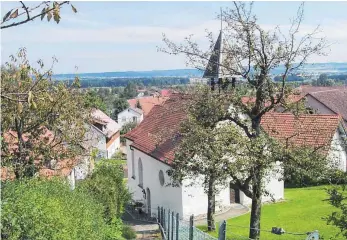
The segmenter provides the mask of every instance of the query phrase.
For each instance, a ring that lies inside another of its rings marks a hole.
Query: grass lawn
[[[285,202],[264,205],[262,208],[261,225],[261,229],[266,230],[271,230],[272,227],[282,227],[287,232],[307,232],[315,230],[319,230],[320,237],[324,236],[324,239],[344,239],[341,237],[335,237],[335,235],[339,230],[333,226],[327,225],[325,220],[321,219],[331,213],[335,209],[322,199],[328,198],[323,186],[314,187],[290,189],[285,189]],[[227,222],[227,239],[236,239],[238,240],[247,239],[249,229],[240,227],[248,227],[249,223],[250,213],[236,218],[230,219]],[[266,232],[261,232],[261,239],[270,240],[304,240],[306,236],[297,236],[286,234],[280,235],[276,235]],[[207,230],[205,226],[198,227],[203,230]],[[217,237],[217,231],[210,234]],[[243,237],[238,237],[237,235],[245,236]]]

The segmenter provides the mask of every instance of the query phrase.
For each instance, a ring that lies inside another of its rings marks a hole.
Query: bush
[[[285,187],[304,187],[321,185],[330,184],[347,184],[347,175],[344,171],[333,169],[331,169],[327,171],[327,172],[323,177],[317,178],[311,178],[307,176],[298,175],[292,174],[289,179],[287,179],[285,183]]]
[[[104,217],[109,224],[116,219],[121,217],[122,212],[123,214],[124,207],[130,199],[130,195],[124,182],[123,181],[124,174],[123,167],[119,161],[115,160],[109,160],[105,159],[98,162],[95,169],[90,178],[82,181],[80,187],[84,189],[90,193],[104,208]]]
[[[31,179],[29,180],[21,180],[9,181],[2,184],[1,210],[2,214],[1,223],[1,238],[6,239],[107,239],[111,238],[116,239],[121,239],[121,228],[114,225],[105,223],[103,217],[104,210],[103,206],[99,203],[88,193],[78,188],[71,192],[68,184],[64,181],[60,179]]]

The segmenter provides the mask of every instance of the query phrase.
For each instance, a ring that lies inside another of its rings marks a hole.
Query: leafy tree
[[[135,122],[129,122],[125,124],[122,127],[121,132],[120,130],[121,138],[120,140],[123,144],[125,141],[125,139],[121,136],[123,135],[135,128],[137,125],[137,123]]]
[[[10,10],[3,16],[1,24],[1,29],[13,27],[27,23],[36,19],[37,18],[41,18],[41,22],[46,16],[48,23],[52,17],[54,21],[58,24],[61,18],[60,14],[61,6],[71,3],[68,1],[58,2],[54,1],[53,3],[49,1],[43,1],[39,3],[36,3],[32,6],[27,6],[27,2],[20,1],[20,6]],[[72,9],[75,14],[78,10],[71,4]],[[41,11],[37,11],[38,8]]]
[[[132,82],[128,82],[121,96],[122,98],[129,99],[133,98],[137,96],[137,92],[136,85]]]
[[[347,238],[347,201],[346,185],[341,185],[343,186],[334,186],[331,188],[327,190],[328,196],[329,194],[329,198],[328,200],[330,204],[336,208],[336,211],[332,212],[330,216],[326,217],[327,223],[335,226],[339,228],[341,232],[337,235],[341,235],[346,238]],[[347,180],[347,176],[343,172],[345,181]]]
[[[114,100],[113,105],[113,119],[117,119],[118,114],[124,110],[129,107],[129,104],[126,99],[121,97],[118,97]]]
[[[173,178],[182,182],[184,178],[192,179],[193,184],[202,184],[198,177],[203,176],[202,182],[206,193],[208,197],[207,221],[208,231],[215,230],[214,212],[215,214],[215,196],[218,192],[218,187],[225,186],[228,178],[223,158],[228,154],[228,147],[234,140],[234,129],[228,125],[223,124],[216,128],[216,123],[210,118],[216,118],[225,112],[224,105],[224,101],[220,98],[214,97],[208,87],[201,87],[193,91],[190,97],[190,101],[185,110],[187,113],[187,120],[182,125],[179,131],[181,139],[179,146],[176,152],[175,159],[172,164],[173,171],[169,172]]]
[[[287,76],[294,72],[304,64],[309,56],[322,54],[326,44],[325,37],[317,40],[318,28],[300,38],[299,30],[303,19],[303,5],[298,9],[298,14],[294,19],[287,35],[278,28],[270,31],[264,30],[257,22],[257,18],[252,12],[252,3],[234,2],[234,8],[224,10],[222,16],[224,22],[223,35],[223,57],[221,62],[211,59],[212,65],[222,68],[222,73],[227,76],[239,75],[244,78],[249,89],[248,96],[255,101],[245,104],[241,101],[241,97],[235,89],[232,94],[222,96],[227,100],[226,105],[233,107],[218,119],[218,121],[227,120],[238,126],[243,132],[239,136],[237,148],[231,149],[235,153],[233,162],[228,164],[228,169],[232,182],[233,187],[242,190],[252,201],[249,238],[256,239],[260,238],[261,196],[266,193],[264,186],[264,178],[274,167],[277,162],[282,162],[284,168],[289,167],[288,163],[298,166],[300,161],[304,161],[312,159],[307,150],[303,152],[304,159],[293,157],[289,153],[277,153],[281,150],[276,141],[271,140],[262,129],[260,124],[263,116],[281,103],[290,93],[286,83]],[[159,50],[172,54],[183,54],[187,56],[188,64],[199,69],[204,69],[212,55],[219,54],[213,50],[213,43],[208,51],[202,51],[192,37],[187,37],[185,44],[176,44],[164,36],[163,40],[167,47]],[[280,65],[284,65],[281,81],[277,83],[272,81],[270,71]],[[211,43],[215,42],[211,32],[208,36]],[[240,156],[236,153],[242,150],[246,152]]]
[[[2,111],[1,118],[3,143],[1,147],[2,153],[2,166],[6,166],[14,170],[16,177],[20,178],[24,176],[33,176],[37,170],[35,166],[47,164],[53,159],[59,162],[62,159],[67,158],[71,159],[83,153],[80,147],[85,131],[85,122],[89,121],[89,110],[84,108],[84,103],[82,95],[77,91],[76,86],[78,86],[78,78],[70,85],[59,82],[55,83],[51,78],[52,74],[52,67],[44,72],[43,63],[39,60],[40,69],[36,69],[31,66],[26,58],[26,53],[25,49],[21,49],[18,54],[18,58],[11,56],[11,61],[5,64],[7,65],[1,69],[1,107]],[[47,130],[54,134],[51,137],[46,134],[50,133]],[[13,149],[13,144],[17,144],[17,148]],[[34,167],[34,161],[39,161],[37,162]],[[11,131],[13,136],[9,134]]]
[[[84,99],[85,103],[84,106],[87,108],[95,108],[99,109],[104,112],[107,112],[107,107],[105,103],[98,95],[94,90],[90,90],[84,95]]]
[[[136,102],[136,103],[135,107],[141,109],[142,109],[142,107],[138,99]]]
[[[121,239],[121,232],[122,228],[121,221],[119,226],[106,224],[104,220],[104,210],[101,204],[94,200],[93,196],[79,188],[71,191],[69,185],[61,179],[42,179],[32,178],[32,179],[8,181],[1,184],[1,211],[2,215],[1,220],[1,239],[83,239]]]

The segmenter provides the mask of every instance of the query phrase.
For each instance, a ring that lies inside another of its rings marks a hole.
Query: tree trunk
[[[261,182],[261,177],[259,173],[257,173],[255,177],[256,177],[255,182],[252,186],[253,197],[252,198],[251,216],[250,221],[250,227],[249,238],[257,240],[260,238],[260,229],[261,209],[261,203],[262,203],[261,199],[262,195]]]
[[[213,189],[214,180],[209,180],[208,197],[208,202],[207,217],[207,221],[208,231],[212,231],[215,230],[215,221],[214,217],[215,213],[215,194],[214,187]]]

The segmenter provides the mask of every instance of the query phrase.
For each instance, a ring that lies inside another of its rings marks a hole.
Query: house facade
[[[197,177],[197,179],[186,179],[178,186],[172,186],[170,176],[166,173],[171,168],[171,164],[174,160],[175,148],[176,146],[170,137],[158,143],[153,136],[162,130],[167,131],[171,135],[176,133],[180,124],[186,117],[185,113],[181,111],[175,111],[175,106],[180,103],[173,99],[169,99],[164,104],[155,106],[150,113],[139,126],[125,135],[126,143],[128,174],[128,184],[130,192],[133,193],[133,200],[144,203],[146,211],[154,215],[158,206],[162,206],[179,213],[184,218],[188,218],[192,213],[196,216],[206,214],[207,208],[207,196],[204,191],[202,177]],[[247,205],[251,203],[251,199],[245,196],[243,192],[232,188],[228,184],[221,186],[219,192],[216,196],[216,210],[222,209],[234,203],[238,203]],[[265,179],[266,187],[270,194],[269,196],[263,196],[263,201],[268,201],[273,199],[279,200],[284,198],[284,185],[283,181],[278,181],[274,175],[269,173],[268,177]]]
[[[117,115],[118,123],[121,129],[126,123],[133,122],[134,122],[138,124],[141,122],[142,122],[143,118],[144,115],[142,110],[138,108],[130,107],[121,112]]]
[[[105,136],[106,140],[106,158],[111,158],[120,148],[120,125],[99,109],[94,109],[92,112],[92,125],[95,127]],[[102,148],[97,148],[100,149]]]

